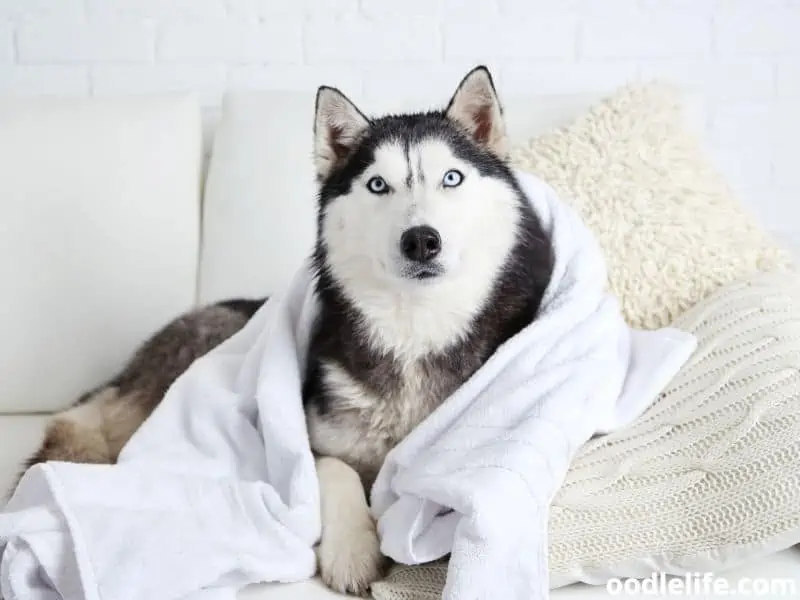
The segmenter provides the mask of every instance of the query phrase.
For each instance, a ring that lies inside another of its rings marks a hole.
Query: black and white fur
[[[321,470],[324,528],[319,554],[322,575],[333,588],[361,593],[380,573],[378,542],[362,486],[368,490],[387,453],[483,364],[496,348],[533,320],[552,269],[552,247],[506,161],[506,136],[501,109],[489,71],[479,66],[465,77],[445,110],[369,119],[335,88],[320,88],[317,98],[315,133],[315,164],[320,185],[317,245],[314,256],[321,313],[310,347],[310,368],[304,394],[311,445],[316,454],[341,460],[360,476],[347,476],[341,464],[330,478]]]
[[[321,578],[335,590],[363,595],[381,574],[383,562],[366,495],[387,453],[467,379],[506,341],[534,319],[552,268],[551,246],[506,161],[506,136],[501,106],[488,70],[480,66],[466,75],[445,110],[368,119],[338,90],[324,86],[318,90],[314,128],[314,158],[319,187],[318,236],[313,258],[320,309],[310,346],[304,396],[310,442],[317,459],[322,508],[322,535],[318,550]],[[146,341],[116,377],[80,398],[73,407],[52,417],[41,447],[25,466],[49,460],[113,463],[122,447],[160,401],[169,386],[195,360],[238,331],[264,301],[229,300],[179,316]]]

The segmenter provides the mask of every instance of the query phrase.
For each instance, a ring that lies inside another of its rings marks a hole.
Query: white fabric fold
[[[548,598],[547,555],[548,508],[578,448],[594,434],[621,428],[641,414],[690,356],[697,344],[693,335],[669,328],[653,331],[634,331],[625,324],[616,299],[606,291],[606,264],[596,240],[578,216],[548,185],[533,176],[519,173],[518,178],[550,236],[555,250],[555,268],[536,321],[500,348],[480,370],[390,453],[372,489],[371,504],[378,520],[383,552],[400,563],[417,564],[451,554],[443,598],[449,600],[504,598],[511,600],[535,600]]]
[[[315,570],[313,546],[320,533],[319,492],[302,409],[301,380],[316,303],[310,270],[301,269],[285,294],[266,304],[242,331],[196,362],[170,389],[160,406],[127,444],[116,466],[51,463],[31,467],[0,517],[0,594],[7,600],[229,600],[247,583],[306,580]],[[624,324],[616,300],[605,291],[606,270],[600,249],[577,215],[537,178],[519,173],[518,177],[555,244],[556,266],[537,320],[505,345],[464,385],[390,453],[372,489],[372,503],[386,555],[411,565],[451,554],[445,600],[504,598],[511,600],[547,598],[547,510],[577,448],[594,434],[620,428],[640,415],[695,349],[694,337],[676,330],[633,331]]]
[[[178,600],[233,600],[238,589],[256,581],[301,581],[314,575],[316,567],[313,546],[320,533],[319,494],[314,464],[308,441],[300,393],[306,344],[316,308],[309,270],[299,272],[286,295],[266,304],[242,330],[194,364],[169,390],[161,404],[127,444],[116,466],[51,463],[31,467],[0,517],[0,595],[6,600]]]

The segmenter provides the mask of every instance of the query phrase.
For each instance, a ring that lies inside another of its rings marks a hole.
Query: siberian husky
[[[317,458],[323,529],[317,552],[321,577],[335,591],[365,595],[384,567],[375,526],[368,507],[368,492],[387,453],[476,371],[499,346],[534,320],[552,269],[552,247],[507,162],[507,141],[503,113],[490,72],[483,66],[468,72],[443,110],[368,118],[338,89],[323,86],[317,91],[314,128],[314,161],[319,190],[317,239],[313,257],[320,313],[311,339],[303,397],[311,446]],[[239,330],[264,301],[238,299],[207,306],[181,316],[146,341],[118,376],[82,397],[72,408],[53,417],[42,445],[26,466],[49,460],[113,463],[123,445],[153,410],[173,381],[196,359]]]

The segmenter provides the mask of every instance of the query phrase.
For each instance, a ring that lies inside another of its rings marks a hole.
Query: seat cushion
[[[237,600],[333,600],[352,597],[336,593],[325,586],[317,577],[309,581],[289,584],[272,583],[250,586],[238,594]]]
[[[4,292],[0,299],[0,413],[49,411],[64,407],[85,390],[113,374],[138,344],[158,327],[194,303],[198,257],[201,168],[201,123],[198,103],[187,95],[157,95],[117,99],[5,99],[0,102],[0,275]]]

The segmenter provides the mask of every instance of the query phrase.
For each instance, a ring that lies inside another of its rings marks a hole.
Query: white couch
[[[0,101],[0,442],[0,487],[6,489],[24,457],[37,446],[48,413],[70,404],[80,393],[113,373],[142,339],[178,313],[194,305],[231,296],[257,296],[280,289],[308,251],[314,235],[315,196],[309,160],[314,93],[253,92],[229,95],[217,127],[203,136],[199,106],[191,95],[154,95],[102,100],[50,99]],[[512,138],[520,140],[569,120],[596,98],[582,97],[515,98],[507,101],[507,114]],[[335,598],[316,581],[289,585],[262,585],[244,591],[241,598],[269,600]],[[727,575],[731,580],[747,577],[800,577],[800,552],[792,550]],[[576,586],[556,591],[553,598],[603,597],[605,589]],[[388,101],[364,107],[373,112],[424,104]],[[213,145],[204,149],[202,139],[213,139]]]

